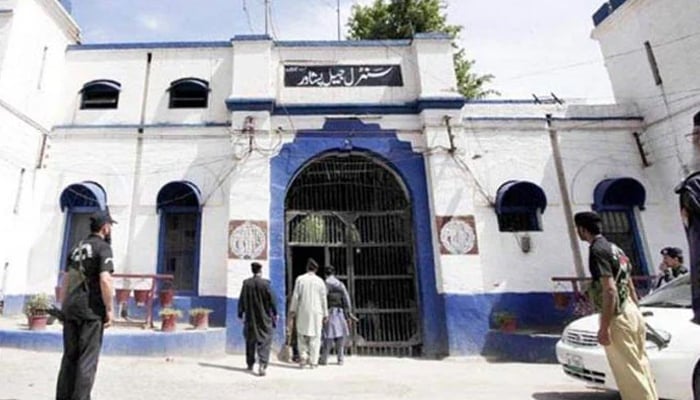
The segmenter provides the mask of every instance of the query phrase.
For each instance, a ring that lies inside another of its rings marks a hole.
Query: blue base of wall
[[[557,363],[555,346],[561,335],[549,334],[538,334],[515,332],[517,333],[507,333],[496,331],[490,331],[487,336],[482,355],[496,358],[512,362],[535,363]]]
[[[492,348],[496,345],[490,342],[491,330],[494,326],[493,315],[497,312],[510,312],[516,316],[519,328],[563,327],[567,320],[571,318],[572,309],[560,310],[555,307],[552,293],[510,293],[467,295],[460,295],[448,294],[444,295],[448,336],[449,354],[453,356],[462,355],[483,355],[487,349]]]
[[[190,356],[223,355],[225,351],[226,333],[223,328],[215,328],[205,331],[197,331],[191,330],[166,333],[154,331],[125,332],[105,331],[102,349],[102,354],[109,355],[132,356]],[[0,330],[0,347],[18,348],[28,350],[62,352],[62,331],[54,331]]]

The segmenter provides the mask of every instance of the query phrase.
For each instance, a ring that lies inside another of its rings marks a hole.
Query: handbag
[[[291,344],[291,335],[286,335],[288,336],[285,342],[285,343],[280,350],[277,355],[278,360],[282,362],[288,363],[292,361],[293,355],[293,350]]]

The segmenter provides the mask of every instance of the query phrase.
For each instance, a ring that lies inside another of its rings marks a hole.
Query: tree
[[[494,79],[492,74],[479,75],[471,71],[475,61],[467,58],[465,51],[456,44],[463,27],[459,25],[452,25],[447,23],[447,16],[442,11],[443,7],[440,0],[375,0],[373,4],[364,6],[356,4],[352,8],[352,12],[347,24],[349,28],[348,37],[352,40],[395,39],[412,38],[415,33],[428,32],[439,32],[448,34],[452,38],[455,51],[453,59],[459,92],[468,99],[478,99],[498,92],[484,87]]]

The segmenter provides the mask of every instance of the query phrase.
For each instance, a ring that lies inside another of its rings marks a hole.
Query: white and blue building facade
[[[663,173],[648,165],[638,137],[650,134],[646,114],[634,104],[590,105],[583,102],[538,104],[531,101],[505,100],[467,101],[457,93],[449,38],[434,34],[418,34],[412,39],[392,41],[277,41],[265,36],[239,36],[221,42],[79,44],[79,28],[56,0],[0,1],[0,99],[0,127],[8,143],[0,153],[0,180],[7,189],[0,200],[0,282],[5,314],[19,314],[27,295],[54,290],[66,251],[84,233],[88,213],[107,207],[118,222],[113,231],[116,272],[140,274],[166,273],[175,275],[177,308],[213,308],[212,324],[225,327],[227,351],[243,351],[242,326],[236,315],[238,294],[253,259],[263,263],[283,316],[293,280],[309,257],[334,266],[350,288],[359,318],[354,346],[359,353],[436,356],[482,354],[503,343],[494,329],[494,315],[502,311],[516,315],[519,326],[536,329],[559,325],[572,311],[556,309],[552,292],[570,290],[553,284],[550,277],[584,275],[587,248],[577,240],[570,224],[573,212],[595,209],[605,214],[607,232],[633,254],[640,275],[653,274],[661,246],[685,244],[681,226]],[[34,36],[23,34],[37,17],[48,21]],[[141,288],[146,282],[117,280],[117,286]]]

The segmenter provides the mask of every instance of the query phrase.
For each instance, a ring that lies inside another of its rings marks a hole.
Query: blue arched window
[[[65,223],[63,243],[60,264],[61,270],[65,270],[68,252],[90,233],[90,222],[89,218],[92,213],[99,210],[105,210],[107,206],[107,201],[106,194],[102,186],[95,182],[85,181],[67,186],[60,195],[59,201],[61,209],[65,214]]]
[[[539,186],[531,182],[514,180],[504,183],[497,191],[496,203],[495,207],[498,218],[499,230],[503,232],[534,231],[542,231],[541,215],[546,208],[547,200],[545,193]]]
[[[109,80],[95,80],[85,84],[81,90],[81,109],[116,109],[118,106],[119,97],[121,89],[121,84],[115,81]]]
[[[169,108],[206,108],[208,105],[208,99],[210,90],[208,81],[196,78],[184,78],[172,82],[169,89],[170,95]]]
[[[201,226],[201,193],[197,186],[187,181],[177,181],[169,183],[162,187],[157,196],[157,208],[160,215],[158,266],[158,273],[174,275],[174,285],[179,295],[196,295],[198,290],[199,265]]]
[[[644,275],[650,272],[643,248],[643,243],[636,215],[636,210],[645,210],[646,190],[640,182],[632,178],[625,177],[602,180],[594,190],[594,200],[593,209],[601,215],[603,235],[620,247],[633,262],[633,275]]]

